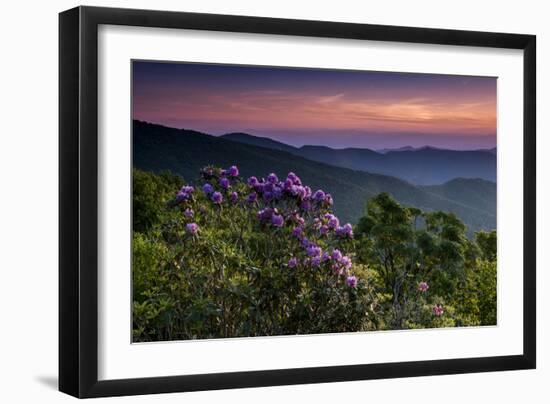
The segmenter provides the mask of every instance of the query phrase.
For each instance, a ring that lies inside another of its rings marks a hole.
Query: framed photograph
[[[528,35],[172,12],[80,7],[60,13],[60,145],[59,390],[79,398],[480,372],[536,368],[535,165],[536,39]]]

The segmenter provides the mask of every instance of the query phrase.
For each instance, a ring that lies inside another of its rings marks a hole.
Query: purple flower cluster
[[[424,293],[428,291],[429,287],[428,283],[423,281],[418,284],[418,290],[422,293]]]
[[[180,203],[181,202],[190,198],[192,193],[194,192],[194,188],[191,186],[183,186],[178,192],[176,196],[176,202]]]
[[[357,280],[356,276],[351,275],[353,276],[348,276],[346,280],[347,285],[354,288],[358,285],[357,284],[358,280]]]
[[[303,227],[304,221],[300,214],[308,214],[313,216],[321,214],[333,204],[331,195],[322,190],[317,190],[314,194],[309,186],[303,185],[301,180],[295,173],[289,172],[285,180],[280,180],[278,176],[274,173],[270,173],[266,178],[261,180],[254,176],[248,178],[247,183],[251,191],[247,198],[248,203],[253,204],[262,202],[268,207],[273,207],[278,204],[285,204],[285,210],[283,214],[283,222],[294,223]],[[320,225],[316,227],[321,233],[321,235],[327,235],[329,231],[333,231],[340,237],[352,237],[353,234],[351,225],[347,224],[341,228],[338,218],[335,215],[328,213],[322,221],[317,217],[313,220]],[[298,238],[300,230],[296,230],[293,234]],[[268,220],[264,215],[260,215],[263,221]],[[280,223],[279,218],[275,222]],[[259,211],[262,212],[265,208]]]
[[[296,226],[292,231],[292,235],[295,237],[300,239],[302,235],[303,229],[301,226]]]
[[[221,170],[211,167],[204,168],[201,172],[202,177],[207,181],[202,186],[203,193],[216,205],[221,205],[224,200],[223,192],[226,192],[229,201],[234,204],[238,202],[239,196],[237,192],[230,192],[232,181],[238,181],[239,170],[237,166],[231,166],[230,168]],[[181,203],[190,199],[195,190],[193,186],[186,185],[181,188],[176,195],[176,202]],[[185,225],[185,229],[188,234],[195,235],[199,232],[199,227],[197,223],[192,222]],[[186,207],[183,211],[183,215],[188,219],[195,217],[195,213],[191,207]],[[207,209],[203,206],[199,206],[200,213],[205,213]]]
[[[344,255],[338,250],[333,250],[333,251],[330,257],[331,261],[331,269],[335,274],[340,275],[348,275],[349,272],[352,266],[352,262],[350,258]]]
[[[271,222],[273,226],[278,227],[282,227],[284,223],[284,219],[282,215],[278,214],[273,214],[271,217]]]
[[[336,228],[335,232],[338,237],[346,238],[353,238],[353,231],[352,226],[350,223],[346,223],[344,226],[340,226]]]
[[[267,207],[263,209],[259,211],[258,210],[257,216],[258,220],[263,221],[267,221],[271,220],[271,218],[275,211],[276,210],[270,207]]]
[[[212,193],[211,198],[212,202],[216,204],[221,204],[223,201],[223,196],[220,192],[216,191]]]
[[[204,168],[201,172],[202,176],[207,182],[204,183],[201,190],[207,195],[214,204],[220,205],[224,202],[224,197],[223,193],[225,193],[229,201],[234,204],[238,202],[239,198],[239,194],[235,191],[230,192],[232,187],[232,181],[238,181],[239,171],[237,166],[233,165],[227,169],[218,169],[211,167]]]
[[[200,172],[204,181],[200,188],[211,204],[230,207],[235,205],[242,209],[256,212],[255,217],[263,227],[275,229],[280,232],[277,237],[288,235],[298,246],[287,263],[288,268],[307,267],[317,269],[325,268],[328,272],[342,278],[344,284],[352,288],[357,287],[358,281],[357,277],[351,274],[352,260],[337,249],[340,239],[353,238],[353,227],[348,223],[341,225],[339,218],[330,211],[334,201],[329,193],[321,189],[313,191],[293,172],[289,172],[285,178],[281,178],[275,173],[270,173],[265,178],[249,177],[244,184],[239,178],[239,170],[237,166],[232,166],[227,169],[221,169],[213,167],[206,167]],[[197,218],[190,205],[186,205],[183,214],[189,222],[198,220],[207,210],[207,206],[192,206],[200,211]],[[177,194],[178,203],[189,199],[195,201],[191,197],[194,191],[193,186],[185,186]],[[199,234],[199,227],[196,222],[185,224],[185,229],[188,234],[195,235]]]
[[[223,177],[219,180],[219,184],[222,189],[226,190],[230,188],[230,182],[228,178],[224,177]]]
[[[270,224],[275,227],[280,228],[284,226],[285,220],[283,216],[277,211],[279,210],[269,207],[267,207],[257,212],[257,219],[264,223]]]
[[[239,170],[237,166],[233,165],[227,169],[222,169],[216,168],[209,166],[202,169],[201,173],[204,179],[208,180],[213,178],[230,177],[235,178],[239,176]]]
[[[435,306],[434,304],[432,311],[433,309],[433,314],[438,317],[442,316],[444,313],[444,309],[442,305],[440,304],[436,304]]]
[[[339,224],[339,220],[334,214],[328,213],[324,215],[327,225],[329,229],[334,230],[338,228],[340,223]]]
[[[326,213],[323,218],[318,220],[316,224],[321,235],[325,235],[332,231],[336,234],[337,237],[344,238],[353,238],[353,229],[351,223],[347,223],[341,227],[338,217],[331,213]]]
[[[336,261],[341,261],[343,257],[342,253],[337,249],[335,249],[332,251],[332,255],[331,253],[330,258]]]
[[[194,235],[196,235],[197,234],[199,230],[199,226],[195,223],[188,223],[186,226],[186,230],[189,234]]]
[[[326,197],[326,196],[325,192],[321,190],[317,190],[313,195],[313,199],[317,201],[324,201]]]
[[[213,193],[214,191],[214,187],[209,183],[207,183],[203,185],[202,189],[205,194],[209,195]]]
[[[316,191],[314,195],[310,187],[302,185],[301,179],[294,173],[290,172],[284,180],[280,180],[278,176],[274,173],[270,173],[266,178],[260,180],[254,176],[248,178],[247,183],[256,196],[249,196],[249,202],[255,202],[258,196],[265,204],[275,203],[285,198],[294,199],[298,208],[303,212],[307,212],[320,207],[329,207],[332,203],[332,197],[327,193],[321,190]]]
[[[249,186],[255,188],[261,185],[258,179],[254,176],[248,178],[247,182]]]
[[[288,224],[293,238],[298,240],[303,251],[303,260],[297,256],[291,257],[288,263],[288,268],[294,268],[301,265],[318,268],[325,264],[334,274],[345,277],[345,283],[351,287],[357,287],[357,278],[350,274],[352,263],[350,257],[344,255],[336,248],[332,252],[324,251],[319,243],[312,240],[325,238],[329,244],[331,234],[340,239],[353,237],[352,225],[348,223],[341,226],[338,217],[329,211],[334,201],[330,194],[320,189],[313,192],[309,186],[303,184],[300,178],[295,173],[289,172],[285,179],[279,179],[276,173],[271,173],[265,178],[260,179],[254,176],[248,178],[247,183],[250,189],[246,202],[260,207],[256,214],[257,218],[262,224],[276,228],[282,228]]]
[[[313,243],[312,243],[307,247],[306,248],[306,252],[309,257],[319,257],[322,255],[322,251],[323,252],[321,248]]]
[[[328,263],[329,267],[335,275],[351,277],[350,271],[352,267],[352,261],[350,257],[342,254],[340,250],[334,248],[331,253],[324,251],[319,245],[303,236],[301,239],[301,246],[304,248],[306,257],[304,260],[304,265],[309,265],[313,267],[320,267],[323,263]],[[347,281],[345,282],[350,286],[355,287],[357,283],[357,277],[352,278],[356,280],[351,283]],[[296,261],[294,266],[296,266],[298,261]]]

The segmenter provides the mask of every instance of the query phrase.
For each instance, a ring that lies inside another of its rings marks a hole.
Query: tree
[[[496,261],[497,255],[497,237],[496,230],[488,232],[489,231],[480,231],[475,234],[475,240],[477,244],[481,250],[483,259],[490,261]]]
[[[425,316],[420,316],[421,308],[427,304],[427,291],[419,292],[418,287],[421,282],[429,285],[430,302],[441,305],[455,294],[459,279],[463,276],[467,254],[470,243],[465,234],[466,229],[463,223],[452,213],[436,212],[425,213],[416,208],[403,207],[387,193],[382,193],[368,201],[365,214],[360,220],[356,228],[358,257],[360,262],[373,268],[378,275],[378,290],[389,328],[397,329],[417,326],[416,321],[426,322]]]
[[[454,298],[457,309],[457,322],[461,325],[496,325],[497,321],[497,247],[496,230],[477,232],[474,237],[473,250],[475,250],[468,260],[465,275],[457,292]]]

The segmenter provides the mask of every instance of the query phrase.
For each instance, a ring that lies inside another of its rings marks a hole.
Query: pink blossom
[[[199,231],[199,228],[197,224],[195,223],[188,223],[186,226],[186,230],[189,234],[194,235]]]
[[[342,275],[344,271],[342,267],[337,263],[335,263],[331,265],[331,270],[332,270],[334,274],[338,275]]]
[[[340,261],[342,258],[342,254],[339,249],[334,249],[332,252],[332,259],[334,259],[336,261]]]
[[[352,263],[351,259],[347,256],[343,256],[340,261],[340,262],[345,269],[350,269],[352,265]]]
[[[433,312],[435,316],[439,317],[443,315],[444,313],[444,309],[442,305],[438,304],[433,306]]]

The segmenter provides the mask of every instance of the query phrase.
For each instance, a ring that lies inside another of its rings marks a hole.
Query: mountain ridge
[[[417,185],[440,185],[454,178],[479,178],[496,182],[496,149],[470,150],[458,150],[442,149],[431,146],[416,148],[407,145],[404,150],[389,150],[384,153],[366,148],[349,148],[335,149],[327,146],[307,145],[296,147],[271,139],[243,133],[221,135],[222,138],[237,142],[285,151],[312,160],[351,169],[392,176],[400,178]]]
[[[427,210],[440,210],[454,212],[467,224],[471,231],[494,228],[497,218],[489,212],[482,211],[466,203],[449,199],[441,189],[425,189],[395,177],[344,168],[315,161],[284,151],[242,143],[190,130],[176,129],[134,120],[133,127],[133,162],[135,167],[148,171],[159,172],[165,170],[169,170],[184,177],[187,181],[196,183],[196,175],[202,167],[211,164],[227,167],[233,164],[238,165],[243,176],[265,176],[271,172],[283,177],[290,171],[294,171],[315,190],[321,188],[332,193],[335,201],[335,211],[343,221],[356,222],[363,213],[366,201],[380,192],[389,192],[401,203]]]

